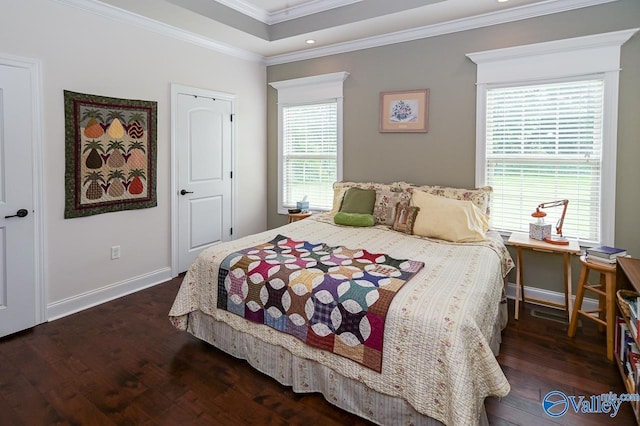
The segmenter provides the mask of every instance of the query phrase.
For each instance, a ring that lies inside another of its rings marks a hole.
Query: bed
[[[509,393],[510,387],[495,357],[499,351],[501,332],[507,321],[504,279],[514,265],[499,235],[489,230],[484,241],[456,243],[399,232],[388,226],[380,213],[375,226],[363,228],[336,225],[333,221],[333,211],[209,248],[202,253],[188,270],[169,314],[172,325],[240,359],[244,359],[256,369],[299,392],[320,392],[332,404],[379,424],[440,424],[455,425],[488,424],[483,401],[488,396],[502,397]],[[262,324],[257,324],[219,307],[218,281],[221,263],[231,253],[263,244],[283,235],[294,240],[326,243],[330,246],[360,248],[394,257],[424,263],[423,267],[398,290],[390,304],[386,315],[380,372],[335,353],[307,345],[300,339]],[[379,194],[390,188],[393,197],[409,197],[415,186],[383,186]],[[394,203],[386,192],[375,201],[378,213]],[[343,188],[335,188],[338,199]]]

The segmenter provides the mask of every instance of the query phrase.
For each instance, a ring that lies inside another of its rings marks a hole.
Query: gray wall
[[[640,27],[640,0],[621,0],[616,2],[538,18],[354,52],[267,67],[267,82],[347,70],[350,74],[344,85],[344,180],[389,182],[401,180],[422,184],[438,184],[460,187],[473,187],[475,172],[475,133],[476,65],[466,57],[467,53]],[[640,33],[636,35],[622,47],[619,107],[616,209],[616,245],[627,248],[634,256],[640,257],[640,228],[637,222],[640,209],[640,166]],[[430,88],[429,132],[425,134],[378,133],[378,107],[379,91]],[[277,92],[269,86],[267,99],[268,161],[268,227],[272,228],[286,223],[286,217],[277,214]],[[561,257],[556,258],[549,255],[525,253],[525,281],[528,285],[562,292]],[[577,260],[574,264],[574,283],[580,270]]]

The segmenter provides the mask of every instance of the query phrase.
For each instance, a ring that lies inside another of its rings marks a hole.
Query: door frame
[[[22,68],[29,72],[31,87],[32,125],[31,133],[32,149],[33,206],[34,210],[34,245],[35,309],[36,325],[47,321],[47,302],[45,236],[45,218],[43,193],[44,171],[43,118],[42,69],[41,60],[10,55],[0,52],[0,65]]]
[[[236,108],[235,95],[228,93],[220,92],[171,83],[171,116],[170,120],[171,132],[171,220],[171,274],[173,278],[179,274],[178,268],[179,260],[179,224],[178,220],[179,214],[177,177],[178,171],[177,151],[178,147],[177,134],[177,111],[178,95],[182,94],[226,100],[231,102],[231,114],[233,118],[231,125],[231,169],[234,174],[232,180],[231,195],[232,199],[231,206],[231,226],[233,227],[236,221],[236,177],[236,127],[235,110]]]

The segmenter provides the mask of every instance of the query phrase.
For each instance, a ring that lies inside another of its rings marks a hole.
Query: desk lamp
[[[566,200],[559,200],[551,202],[542,203],[537,206],[536,211],[531,215],[541,221],[543,221],[543,219],[546,215],[546,213],[540,210],[552,207],[563,206],[563,210],[562,214],[560,218],[556,224],[556,231],[558,235],[557,237],[549,235],[545,236],[543,240],[551,244],[568,245],[569,241],[562,235],[562,228],[566,213],[569,201],[565,199]]]

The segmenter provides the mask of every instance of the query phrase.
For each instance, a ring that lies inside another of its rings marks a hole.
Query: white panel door
[[[29,69],[4,65],[0,65],[0,337],[34,326],[37,320],[36,312],[35,251],[35,232],[34,223],[32,134],[33,130],[32,103],[32,89]]]
[[[232,238],[232,102],[228,100],[215,99],[207,97],[179,94],[177,100],[176,126],[177,150],[178,229],[179,251],[179,272],[185,271],[203,249]]]

